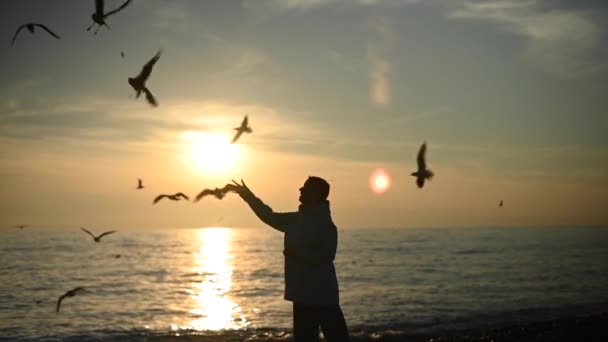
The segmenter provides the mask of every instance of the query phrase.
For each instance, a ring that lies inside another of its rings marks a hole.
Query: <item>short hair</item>
[[[320,200],[325,200],[329,197],[330,186],[328,182],[322,178],[314,176],[309,176],[306,182],[308,183]]]

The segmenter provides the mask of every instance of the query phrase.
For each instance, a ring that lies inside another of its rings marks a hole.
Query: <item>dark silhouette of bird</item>
[[[95,0],[95,12],[91,16],[93,22],[87,29],[87,31],[90,31],[92,27],[96,24],[98,25],[94,33],[95,35],[99,31],[100,27],[105,26],[109,31],[110,29],[106,22],[106,18],[124,9],[128,5],[129,5],[132,0],[128,0],[124,2],[121,6],[109,12],[104,13],[104,0]]]
[[[231,143],[235,143],[240,137],[243,133],[252,133],[252,130],[250,126],[248,126],[248,116],[246,115],[241,124],[239,127],[234,128],[237,132],[231,142]]]
[[[36,304],[36,305],[40,305],[43,301],[44,303],[44,299],[37,299],[39,300],[32,299],[32,302]]]
[[[22,230],[26,227],[28,227],[28,225],[18,225],[14,227],[21,230]]]
[[[125,58],[125,54],[124,51],[121,51],[120,55],[122,56],[120,57],[124,59]]]
[[[56,308],[56,313],[58,313],[60,309],[61,304],[64,299],[68,297],[72,297],[81,292],[88,292],[85,288],[81,287],[77,287],[73,289],[68,291],[64,294],[59,297],[57,301]]]
[[[88,234],[93,238],[96,243],[99,243],[101,238],[107,235],[115,233],[117,231],[108,231],[103,233],[98,236],[95,236],[93,233],[86,229],[81,227],[80,229]]]
[[[128,78],[128,82],[136,92],[136,99],[140,96],[142,91],[146,94],[146,99],[150,105],[157,107],[158,103],[153,95],[145,85],[146,81],[149,77],[155,64],[159,59],[163,50],[159,50],[154,57],[147,62],[142,69],[139,75],[134,78]]]
[[[419,188],[422,188],[424,185],[426,179],[431,180],[435,174],[429,169],[427,169],[425,158],[426,150],[426,142],[422,144],[419,150],[417,158],[417,166],[418,168],[416,172],[411,173],[411,177],[412,176],[416,177],[416,183]]]
[[[206,189],[202,190],[195,198],[192,202],[197,202],[201,200],[204,197],[209,195],[213,195],[214,196],[218,199],[223,199],[228,191],[228,185],[222,188],[208,189]]]
[[[503,204],[503,200],[500,200],[499,205],[499,207],[503,207],[504,203]]]
[[[121,254],[112,254],[112,256],[116,259],[117,259],[121,258]]]
[[[16,31],[10,45],[12,47],[18,35],[23,28],[27,28],[33,35],[35,32],[35,27],[39,27],[41,28],[51,35],[57,39],[60,39],[60,36],[55,33],[46,26],[42,24],[36,23],[28,23],[21,25]]]
[[[180,192],[177,193],[172,195],[166,194],[161,194],[156,197],[153,202],[153,204],[155,204],[159,201],[164,198],[167,198],[174,201],[178,201],[182,199],[182,198],[188,200],[189,200],[189,197],[186,195]]]
[[[136,189],[143,189],[144,187],[141,179],[138,178],[138,185]]]

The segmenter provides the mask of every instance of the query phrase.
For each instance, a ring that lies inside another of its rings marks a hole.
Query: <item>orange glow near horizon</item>
[[[386,192],[390,188],[391,184],[391,179],[388,173],[382,169],[376,169],[370,177],[370,187],[373,192],[379,194]]]

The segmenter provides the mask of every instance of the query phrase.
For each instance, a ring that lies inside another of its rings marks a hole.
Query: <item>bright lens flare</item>
[[[381,169],[376,169],[372,174],[370,178],[370,187],[372,191],[378,194],[381,194],[385,192],[389,189],[391,185],[391,181],[390,177],[388,173]]]
[[[222,134],[197,132],[189,135],[191,143],[191,155],[194,162],[202,171],[210,173],[220,173],[230,171],[234,165],[239,154],[239,149],[237,144],[230,144],[230,138]]]

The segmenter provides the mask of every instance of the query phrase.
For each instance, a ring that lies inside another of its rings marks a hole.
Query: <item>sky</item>
[[[332,214],[338,228],[551,226],[556,225],[608,225],[608,93],[608,5],[605,1],[527,0],[523,1],[397,0],[245,0],[199,1],[137,0],[107,20],[110,29],[88,32],[95,1],[65,0],[25,0],[0,2],[0,83],[0,226],[10,228],[21,223],[40,228],[132,228],[259,227],[264,226],[234,193],[221,201],[207,197],[197,203],[162,201],[152,206],[155,195],[180,191],[194,197],[201,189],[219,187],[234,179],[244,179],[254,193],[278,212],[298,210],[298,190],[309,175],[320,176],[330,181]],[[161,48],[163,53],[146,83],[160,104],[155,108],[135,96],[126,79],[137,75],[144,64]],[[416,154],[422,142],[428,143],[427,163],[437,176],[420,190],[415,185]],[[16,29],[25,22],[43,23],[61,36],[60,41],[39,30],[33,35],[23,29],[13,47],[9,46]],[[379,194],[370,187],[370,177],[380,168],[390,177],[389,187]],[[226,144],[246,114],[253,130],[233,145]],[[123,1],[106,0],[106,9],[117,8]],[[146,189],[136,190],[137,178],[141,178]]]

